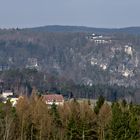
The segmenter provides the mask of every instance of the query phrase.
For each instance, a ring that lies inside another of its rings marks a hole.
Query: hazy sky
[[[31,27],[49,25],[79,25],[83,26],[102,27],[109,27],[107,28],[117,27],[136,26],[140,26],[140,0],[0,0],[0,28],[23,27]]]

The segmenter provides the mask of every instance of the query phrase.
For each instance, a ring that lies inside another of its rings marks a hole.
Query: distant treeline
[[[115,85],[101,84],[97,84],[90,86],[77,84],[72,80],[68,80],[64,77],[59,77],[46,73],[45,74],[34,69],[21,69],[23,70],[17,69],[11,69],[0,73],[1,81],[2,81],[0,84],[1,92],[8,89],[13,90],[14,93],[18,95],[25,95],[30,96],[33,88],[36,88],[39,92],[41,94],[52,93],[61,94],[66,98],[79,98],[96,99],[100,96],[104,96],[107,100],[111,101],[115,101],[121,99],[125,99],[129,102],[135,102],[135,98],[136,88],[130,87],[126,87]]]
[[[92,27],[76,26],[67,26],[53,25],[49,25],[51,26],[46,26],[31,28],[23,29],[27,31],[43,32],[84,32],[93,33],[93,32],[105,34],[122,33],[133,34],[135,35],[140,34],[140,27],[134,27],[118,28],[96,28]]]

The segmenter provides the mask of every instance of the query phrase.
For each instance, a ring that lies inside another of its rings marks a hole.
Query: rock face
[[[36,32],[20,30],[0,30],[0,70],[3,70],[19,68],[35,68],[40,71],[50,73],[54,75],[64,77],[68,79],[72,79],[75,83],[88,85],[91,86],[95,84],[116,84],[122,86],[131,86],[135,87],[140,85],[140,67],[139,63],[140,57],[140,50],[138,46],[140,45],[139,37],[132,36],[119,34],[107,34],[99,35],[91,39],[91,36],[87,33],[56,33],[40,32]],[[102,40],[97,42],[97,38],[98,39]],[[93,36],[96,34],[90,34]]]

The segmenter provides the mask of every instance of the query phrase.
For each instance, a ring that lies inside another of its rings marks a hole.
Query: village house
[[[47,105],[51,105],[55,103],[57,105],[63,105],[64,103],[64,99],[62,95],[54,94],[51,94],[47,95],[43,95],[43,100]]]
[[[7,90],[3,92],[2,93],[2,97],[7,99],[9,95],[10,96],[13,96],[14,94],[11,90]]]
[[[19,96],[14,95],[14,94],[11,90],[7,90],[3,92],[2,93],[1,98],[2,96],[2,102],[5,103],[9,100],[11,102],[12,106],[15,106],[16,105],[19,98],[17,97]]]

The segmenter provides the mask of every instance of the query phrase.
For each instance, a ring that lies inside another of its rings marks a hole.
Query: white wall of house
[[[10,92],[6,91],[8,92],[3,92],[2,95],[2,97],[7,98],[8,96],[12,96],[13,94],[13,92],[8,91]]]
[[[64,101],[60,102],[48,101],[46,101],[47,106],[48,105],[53,105],[51,104],[55,103],[55,105],[64,105]]]

